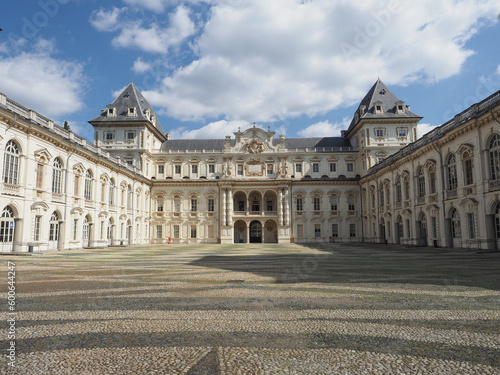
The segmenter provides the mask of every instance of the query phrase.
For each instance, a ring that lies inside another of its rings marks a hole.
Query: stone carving
[[[262,153],[265,149],[264,143],[256,139],[252,139],[252,140],[246,143],[245,146],[245,151],[248,153]]]

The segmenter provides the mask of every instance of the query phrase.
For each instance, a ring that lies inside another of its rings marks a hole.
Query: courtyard
[[[235,245],[157,245],[56,252],[30,256],[2,256],[1,292],[2,296],[2,350],[9,348],[7,263],[15,263],[16,306],[16,366],[13,371],[2,358],[0,373],[25,374],[383,374],[500,374],[500,253],[479,253],[450,249],[406,248],[389,245],[353,245],[330,244],[305,246],[294,244],[239,244]]]

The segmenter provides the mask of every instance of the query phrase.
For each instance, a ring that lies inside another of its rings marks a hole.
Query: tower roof
[[[399,99],[379,78],[371,88],[362,100],[348,129],[347,134],[351,132],[358,123],[363,119],[371,119],[410,118],[422,119],[422,117],[410,111],[409,106],[404,105],[404,102]],[[397,104],[402,105],[402,110],[397,109]],[[376,110],[376,106],[380,106],[380,110]]]
[[[117,97],[111,104],[106,107],[110,108],[114,108],[116,116],[108,116],[106,111],[104,111],[97,117],[89,121],[91,124],[103,122],[142,122],[146,121],[153,125],[163,136],[165,133],[151,106],[136,86],[131,82]],[[136,110],[134,116],[129,116],[129,108],[133,108],[134,106]],[[147,113],[149,109],[149,117]]]

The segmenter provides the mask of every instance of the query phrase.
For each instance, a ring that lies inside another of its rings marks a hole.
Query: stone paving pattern
[[[17,353],[15,370],[9,369],[4,357],[0,363],[1,374],[232,374],[500,374],[500,253],[478,253],[445,249],[405,248],[388,245],[373,246],[329,244],[313,246],[267,244],[243,245],[161,245],[49,253],[28,257],[2,256],[4,276],[0,278],[0,292],[4,306],[0,311],[1,348],[8,348],[7,297],[7,261],[16,262],[17,320]]]

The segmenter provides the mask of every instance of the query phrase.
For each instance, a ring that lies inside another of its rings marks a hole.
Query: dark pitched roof
[[[352,130],[361,119],[372,118],[370,119],[381,118],[416,118],[421,119],[422,117],[410,111],[410,110],[407,106],[403,106],[403,113],[396,113],[396,103],[401,102],[380,79],[378,79],[362,100],[360,104],[360,108],[357,112],[359,118],[354,117],[347,131],[348,134]],[[375,103],[381,103],[382,113],[375,113]],[[364,106],[364,110],[360,110],[362,106]]]
[[[149,109],[151,118],[152,118],[153,114],[156,119],[154,125],[163,135],[165,133],[157,117],[149,103],[135,85],[131,82],[108,107],[112,107],[116,108],[116,116],[112,117],[108,117],[105,110],[102,114],[88,122],[92,123],[105,122],[142,122],[146,121],[152,124],[154,123],[146,117],[146,110]],[[136,106],[136,116],[127,116],[129,106]]]
[[[163,143],[161,147],[161,151],[170,150],[222,150],[224,147],[225,139],[178,139],[176,140],[169,140]],[[316,138],[289,138],[285,139],[285,147],[290,149],[297,148],[326,148],[351,147],[350,141],[342,137],[318,137]],[[273,139],[273,145],[277,145],[279,143],[279,139]],[[235,140],[231,138],[231,145],[235,146]]]

